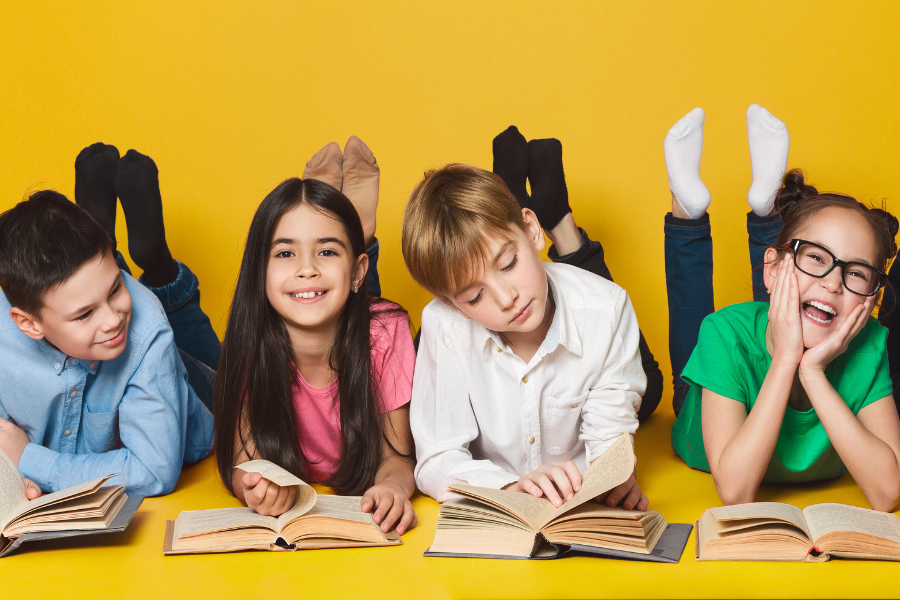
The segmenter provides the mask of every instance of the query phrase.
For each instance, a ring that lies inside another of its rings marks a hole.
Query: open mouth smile
[[[830,325],[837,315],[836,310],[832,307],[826,304],[814,300],[803,303],[802,308],[804,315],[814,322],[823,325]]]

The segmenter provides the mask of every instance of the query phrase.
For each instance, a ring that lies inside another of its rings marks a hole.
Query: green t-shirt
[[[752,302],[729,306],[709,315],[702,323],[697,344],[681,376],[690,386],[681,411],[672,429],[672,445],[689,467],[710,472],[702,435],[702,387],[745,404],[748,412],[753,408],[772,360],[764,344],[769,308],[768,303]],[[763,479],[767,482],[799,482],[823,480],[841,476],[847,471],[813,408],[802,413],[787,406],[775,449]],[[827,367],[825,376],[854,414],[867,405],[892,393],[886,346],[887,330],[871,316],[864,328],[850,343],[848,349]]]

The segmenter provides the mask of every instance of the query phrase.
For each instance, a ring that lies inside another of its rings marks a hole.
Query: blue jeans
[[[218,362],[221,346],[209,319],[200,307],[199,281],[186,265],[177,261],[178,275],[172,283],[159,287],[146,286],[142,277],[138,281],[155,294],[160,301],[172,328],[175,342],[188,375],[188,383],[206,407],[212,410],[214,368]],[[120,252],[116,251],[116,262],[121,269],[130,274],[131,272]]]
[[[670,213],[665,216],[665,263],[669,316],[669,345],[674,387],[673,406],[675,413],[679,413],[689,386],[680,377],[696,344],[703,319],[715,310],[712,279],[713,271],[711,230],[708,213],[699,219],[679,219]],[[763,262],[766,248],[773,247],[781,230],[782,222],[777,215],[761,217],[750,211],[747,220],[747,226],[754,301],[769,301],[763,280]]]

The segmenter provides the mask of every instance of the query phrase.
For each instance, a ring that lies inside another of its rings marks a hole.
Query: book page
[[[537,498],[527,493],[509,491],[465,485],[451,485],[448,490],[478,500],[495,507],[520,520],[530,527],[535,532],[539,531],[540,516],[547,506],[553,506],[545,497]]]
[[[356,496],[318,495],[315,504],[312,508],[305,516],[320,516],[355,522],[373,523],[372,517],[372,513],[362,512],[360,507],[362,497]]]
[[[96,491],[107,481],[116,475],[111,475],[99,478],[46,495],[30,501],[13,517],[16,519],[27,514],[33,513],[43,507],[89,495]]]
[[[719,522],[749,519],[764,519],[787,522],[801,529],[806,535],[812,539],[803,511],[793,505],[771,502],[754,502],[750,503],[710,508],[709,511]]]
[[[23,481],[15,466],[2,450],[0,450],[0,531],[2,531],[8,523],[28,502]]]
[[[543,527],[558,516],[610,490],[626,481],[634,471],[635,460],[630,434],[624,433],[600,456],[595,459],[582,475],[582,486],[580,490],[572,499],[565,502],[559,507],[554,507],[548,500],[538,519],[539,527]]]
[[[254,527],[270,529],[274,534],[277,530],[277,521],[275,517],[260,515],[251,508],[236,508],[190,511],[180,513],[175,522],[175,539],[185,536],[191,536],[210,532]]]
[[[900,520],[896,515],[852,506],[834,503],[825,503],[808,506],[803,512],[809,525],[814,541],[826,534],[839,531],[858,532],[882,538],[900,543]]]
[[[248,473],[258,473],[268,480],[282,487],[294,485],[303,486],[308,484],[281,467],[269,461],[257,459],[245,462],[234,467]]]

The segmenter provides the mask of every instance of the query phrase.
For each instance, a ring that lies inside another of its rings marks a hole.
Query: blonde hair
[[[511,227],[514,225],[525,231],[525,224],[520,206],[500,177],[483,169],[468,164],[450,164],[442,168],[429,171],[413,191],[405,210],[402,235],[402,252],[407,267],[415,281],[435,296],[447,298],[463,288],[471,281],[479,265],[489,260],[487,253],[488,238],[495,236],[507,241],[513,238]]]

